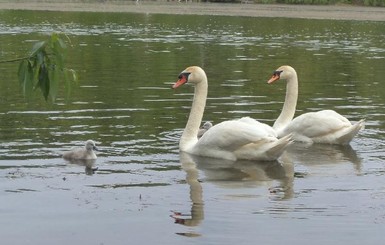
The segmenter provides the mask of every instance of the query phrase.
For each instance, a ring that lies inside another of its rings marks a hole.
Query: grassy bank
[[[385,0],[254,0],[251,2],[259,3],[263,3],[272,4],[276,3],[285,4],[304,4],[323,5],[328,5],[347,4],[351,5],[368,6],[376,6],[385,7]]]
[[[74,3],[119,3],[140,2],[200,2],[226,3],[244,3],[275,4],[285,4],[322,5],[345,5],[362,6],[366,6],[385,7],[385,0],[32,0],[32,2],[51,3],[61,3],[65,2]],[[12,0],[16,3],[21,2],[25,2],[25,0]],[[7,0],[0,0],[0,2],[11,2],[13,1]]]
[[[238,2],[247,3],[252,3],[273,4],[296,4],[317,5],[347,5],[368,6],[385,7],[385,0],[200,0],[203,2],[221,2],[234,3]]]

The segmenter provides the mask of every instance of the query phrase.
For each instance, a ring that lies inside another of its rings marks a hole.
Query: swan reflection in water
[[[300,143],[296,142],[290,146],[287,150],[287,155],[296,163],[307,166],[324,165],[330,164],[349,163],[353,164],[354,168],[358,174],[361,172],[361,164],[362,160],[354,149],[349,145],[340,145],[318,144],[312,144]]]
[[[252,182],[258,185],[263,182],[277,180],[280,182],[280,188],[283,193],[282,199],[287,199],[292,198],[293,193],[294,168],[292,163],[286,156],[282,156],[280,161],[267,162],[249,161],[244,160],[232,161],[220,159],[202,157],[188,154],[180,151],[180,160],[182,168],[186,173],[186,181],[190,188],[191,210],[190,214],[185,214],[175,211],[171,216],[175,221],[175,223],[181,224],[187,226],[198,226],[204,218],[204,208],[203,191],[199,176],[199,171],[204,172],[204,180],[214,182],[224,188],[230,188],[242,182]]]
[[[231,161],[220,159],[199,157],[186,153],[180,152],[180,161],[182,168],[186,173],[186,181],[190,188],[191,210],[189,214],[184,214],[181,212],[174,212],[171,216],[176,223],[191,227],[200,225],[204,218],[204,208],[203,189],[200,180],[199,172],[204,174],[203,180],[207,182],[211,181],[223,188],[230,188],[240,184],[250,183],[261,184],[261,183],[275,180],[279,182],[279,186],[268,190],[272,193],[275,200],[283,200],[292,198],[294,195],[293,185],[294,179],[294,163],[301,165],[310,166],[345,163],[352,163],[356,171],[360,174],[361,166],[361,159],[350,145],[341,146],[337,145],[315,144],[311,145],[299,143],[294,143],[288,149],[286,153],[281,157],[279,161],[271,162],[243,161]],[[279,206],[280,210],[285,210],[280,206],[283,202],[274,202],[274,204]],[[196,234],[184,233],[179,235],[191,236],[195,236]]]
[[[66,161],[69,163],[78,165],[83,166],[85,167],[85,171],[86,175],[93,175],[97,169],[99,168],[95,166],[96,159],[70,159],[72,160],[67,159]]]

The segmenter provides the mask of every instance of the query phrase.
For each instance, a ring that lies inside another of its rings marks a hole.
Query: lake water
[[[80,82],[73,86],[69,101],[64,100],[64,90],[55,103],[45,103],[39,93],[27,104],[21,94],[17,79],[17,63],[0,64],[0,232],[2,244],[280,244],[382,244],[385,225],[385,48],[385,22],[372,22],[201,16],[16,11],[0,11],[0,60],[24,56],[35,42],[44,39],[52,32],[66,32],[73,46],[68,50],[68,66],[78,72]],[[209,94],[204,119],[214,122],[247,116],[272,124],[281,110],[285,93],[283,81],[273,85],[265,84],[275,69],[285,63],[296,68],[300,81],[297,114],[324,109],[334,109],[354,122],[366,118],[366,128],[346,147],[319,145],[309,146],[294,144],[278,162],[265,163],[244,161],[235,163],[211,159],[193,158],[178,152],[178,140],[185,125],[191,104],[193,89],[189,85],[176,90],[170,89],[179,73],[191,64],[205,68],[209,81]],[[60,158],[59,153],[81,144],[88,139],[95,140],[100,150],[96,162],[89,165],[70,163]]]

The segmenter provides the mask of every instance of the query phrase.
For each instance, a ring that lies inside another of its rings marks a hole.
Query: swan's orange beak
[[[267,83],[270,84],[280,79],[280,76],[277,74],[273,74],[273,76],[269,79]]]
[[[266,83],[270,84],[280,79],[281,76],[280,76],[283,71],[284,70],[278,70],[274,71],[274,72],[272,76],[268,82]]]
[[[188,81],[187,76],[186,74],[180,74],[178,78],[178,80],[172,87],[173,89],[177,88],[182,85],[186,83]]]

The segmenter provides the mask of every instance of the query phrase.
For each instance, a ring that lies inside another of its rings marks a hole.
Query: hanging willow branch
[[[23,93],[26,98],[30,98],[34,90],[39,89],[42,93],[45,100],[51,99],[53,101],[55,100],[58,92],[59,83],[63,81],[67,96],[69,95],[72,81],[77,81],[77,76],[75,70],[64,68],[65,62],[67,45],[57,33],[53,33],[46,41],[42,41],[35,43],[28,56],[10,60],[1,61],[0,63],[13,62],[21,61],[19,65],[18,74],[18,79]]]

